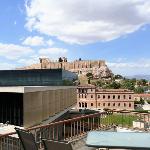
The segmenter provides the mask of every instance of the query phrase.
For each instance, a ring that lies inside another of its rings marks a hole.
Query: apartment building
[[[124,110],[122,109],[129,110],[134,110],[134,95],[133,91],[131,91],[127,89],[101,89],[95,86],[91,85],[85,85],[81,86],[78,86],[77,91],[77,108],[80,109],[86,109],[84,108],[91,109],[102,109],[106,108],[109,109]]]

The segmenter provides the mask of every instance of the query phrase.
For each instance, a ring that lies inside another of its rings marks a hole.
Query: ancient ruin
[[[51,61],[50,59],[46,58],[40,58],[40,63],[25,67],[21,68],[18,69],[49,69],[64,68],[62,69],[67,70],[76,73],[80,76],[81,75],[85,75],[90,72],[91,73],[92,73],[94,78],[105,78],[113,76],[111,71],[107,66],[104,60],[82,60],[81,58],[72,62],[68,62],[67,59],[68,58],[63,57],[62,59],[61,57],[57,60],[59,61]]]

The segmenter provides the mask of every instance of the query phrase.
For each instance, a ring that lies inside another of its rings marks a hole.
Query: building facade
[[[125,89],[101,89],[94,86],[78,86],[77,91],[77,108],[80,109],[86,109],[84,108],[91,109],[103,109],[105,108],[109,109],[124,110],[122,109],[129,110],[134,110],[134,94],[132,91]]]
[[[50,118],[55,116],[55,118],[60,113],[72,107],[76,104],[76,87],[68,86],[28,86],[22,87],[24,86],[21,86],[17,87],[0,87],[0,123],[4,123],[9,122],[9,124],[26,127],[29,127],[37,125]]]
[[[70,72],[66,70],[60,69],[32,69],[30,70],[0,70],[0,86],[51,86],[51,85],[55,86],[60,85],[58,86],[63,85],[63,81],[66,80],[70,80],[77,79],[77,75],[74,73]]]
[[[140,101],[142,98],[142,100],[146,100],[150,101],[150,94],[144,93],[140,94],[134,94],[134,100],[136,101]]]

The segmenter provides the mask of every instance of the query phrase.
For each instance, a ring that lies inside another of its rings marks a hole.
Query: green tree
[[[110,85],[111,88],[114,89],[119,89],[121,87],[120,83],[114,82],[113,81]]]
[[[134,92],[139,94],[140,93],[144,93],[144,89],[142,87],[138,87],[134,89]]]
[[[135,86],[136,82],[136,78],[133,78],[130,80]]]
[[[147,82],[147,80],[145,79],[141,79],[141,82],[143,86],[146,86]]]
[[[141,80],[137,80],[136,84],[139,86],[143,85],[142,84]]]
[[[111,83],[107,83],[103,84],[103,86],[101,87],[108,89],[119,89],[120,87],[120,83],[118,83],[114,81]]]
[[[91,84],[91,79],[93,79],[93,74],[91,73],[87,73],[86,75],[88,80],[88,84]]]
[[[118,74],[113,77],[116,79],[123,79],[123,76]]]
[[[96,86],[101,87],[102,87],[104,83],[101,81],[96,81],[95,84]]]
[[[142,86],[146,86],[146,85],[148,81],[146,79],[142,79],[137,81],[137,85]]]
[[[140,102],[140,104],[144,105],[144,101],[141,97]]]
[[[121,88],[132,90],[134,90],[134,86],[135,86],[133,82],[131,80],[127,79],[125,79],[121,84]]]

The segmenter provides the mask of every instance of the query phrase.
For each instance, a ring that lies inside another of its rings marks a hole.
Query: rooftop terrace
[[[72,142],[74,149],[79,150],[84,150],[89,149],[89,148],[85,146],[85,142],[87,133],[90,131],[96,130],[101,131],[107,130],[108,131],[116,130],[116,126],[120,128],[117,129],[125,129],[129,131],[133,130],[137,129],[136,130],[144,132],[149,132],[150,113],[141,113],[125,111],[108,111],[110,112],[94,113],[96,114],[85,115],[71,119],[61,121],[41,126],[37,126],[32,128],[25,129],[28,130],[34,135],[35,139],[38,144],[40,149],[44,146],[42,145],[41,141],[41,137],[43,138],[61,141],[67,141]],[[22,149],[21,148],[20,140],[18,138],[14,138],[9,135],[15,135],[15,132],[11,132],[13,133],[9,133],[2,135],[0,135],[0,149],[18,150]],[[134,124],[133,126],[133,121],[140,123],[138,124]]]

